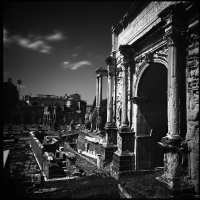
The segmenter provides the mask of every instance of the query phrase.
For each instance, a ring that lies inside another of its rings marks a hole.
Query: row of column
[[[127,122],[128,122],[127,118],[128,106],[128,99],[127,95],[128,85],[128,73],[127,75],[128,68],[131,62],[131,57],[133,52],[132,48],[128,45],[121,45],[119,48],[120,52],[122,56],[122,67],[120,68],[116,68],[116,58],[109,56],[105,61],[107,65],[107,70],[101,68],[96,70],[95,72],[97,73],[96,80],[96,106],[97,110],[99,110],[101,106],[102,98],[102,82],[103,76],[107,76],[108,77],[107,96],[107,120],[106,127],[113,126],[115,125],[113,120],[114,118],[113,113],[113,88],[115,91],[116,82],[115,77],[115,73],[118,71],[122,71],[123,75],[122,74],[123,80],[123,84],[122,105],[122,124],[121,128],[124,129],[129,129]],[[115,95],[116,90],[114,94]]]
[[[112,96],[113,92],[113,80],[115,69],[115,58],[114,58],[110,56],[105,60],[105,61],[107,65],[108,77],[107,94],[107,120],[106,125],[107,127],[112,126],[114,126],[113,121],[113,100]]]
[[[107,76],[107,70],[100,68],[96,70],[95,71],[97,75],[96,76],[96,107],[97,113],[96,130],[98,131],[102,131],[100,130],[101,128],[102,120],[101,116],[100,112],[101,114],[102,98],[102,91],[103,83],[102,85],[103,81],[103,76]]]

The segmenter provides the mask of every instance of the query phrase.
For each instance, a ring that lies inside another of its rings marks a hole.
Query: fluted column
[[[99,76],[96,76],[96,109],[99,105]]]

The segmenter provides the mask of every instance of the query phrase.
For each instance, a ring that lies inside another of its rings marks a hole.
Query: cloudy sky
[[[90,2],[82,1],[67,2],[62,1],[54,2],[50,1],[42,2],[33,2],[13,2],[4,4],[3,42],[4,46],[3,53],[4,68],[3,66],[4,82],[9,78],[12,78],[13,83],[17,85],[17,80],[21,78],[22,82],[20,89],[20,96],[32,93],[32,97],[38,94],[43,94],[63,96],[66,94],[80,93],[82,99],[87,101],[88,104],[92,104],[95,96],[95,87],[96,81],[95,70],[101,67],[106,68],[105,60],[111,51],[111,26],[117,24],[128,11],[133,3],[132,1],[100,1]],[[103,87],[103,99],[106,99],[107,83],[107,78],[104,76]]]

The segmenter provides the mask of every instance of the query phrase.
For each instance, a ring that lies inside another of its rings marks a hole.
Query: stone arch
[[[138,139],[138,157],[139,155],[138,162],[139,168],[144,168],[148,166],[154,167],[163,166],[163,149],[159,147],[157,143],[166,135],[167,131],[167,88],[167,63],[163,64],[160,59],[160,62],[149,63],[145,63],[142,68],[138,76],[136,83],[135,92],[134,96],[138,97],[137,107],[136,128],[136,135],[143,138],[142,140]],[[149,159],[149,163],[145,162]]]
[[[150,63],[144,62],[139,68],[139,70],[137,74],[137,77],[135,85],[134,96],[137,96],[138,87],[140,80],[142,76],[142,75],[147,68],[148,66],[149,68]],[[155,63],[164,65],[168,70],[168,63],[165,58],[159,57],[161,58],[154,58],[154,62],[151,64]]]
[[[24,124],[32,124],[31,114],[28,113],[24,115]]]
[[[14,114],[13,117],[12,124],[16,124],[17,125],[21,124],[21,115],[18,113]]]

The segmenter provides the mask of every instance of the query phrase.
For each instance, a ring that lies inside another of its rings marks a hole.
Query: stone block
[[[164,180],[160,177],[156,177],[155,182],[156,180],[156,198],[176,198],[183,195],[190,195],[194,194],[194,187],[190,187],[175,189],[171,189],[165,181],[166,180]]]

